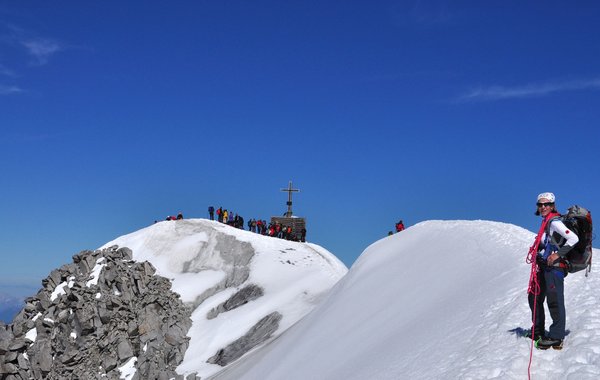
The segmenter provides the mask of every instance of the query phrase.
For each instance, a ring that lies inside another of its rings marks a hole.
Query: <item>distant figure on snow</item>
[[[400,232],[404,230],[405,228],[405,227],[402,220],[400,220],[397,224],[396,222],[395,229],[396,227],[396,232]]]
[[[214,220],[214,212],[215,210],[213,206],[209,206],[208,208],[209,216],[210,220]]]
[[[183,214],[180,212],[179,212],[176,218],[178,220],[182,220],[183,218]]]

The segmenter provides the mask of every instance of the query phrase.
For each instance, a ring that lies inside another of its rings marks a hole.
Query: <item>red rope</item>
[[[536,317],[537,299],[540,292],[540,288],[537,275],[538,268],[536,258],[539,246],[547,225],[550,220],[555,217],[561,215],[557,213],[549,213],[543,220],[533,245],[530,248],[526,258],[526,263],[531,265],[531,270],[527,294],[532,294],[534,298],[533,314],[531,332],[531,342],[528,369],[528,379],[531,379],[530,369],[531,369],[534,340],[535,325]]]

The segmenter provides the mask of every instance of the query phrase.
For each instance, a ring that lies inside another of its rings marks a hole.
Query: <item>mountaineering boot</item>
[[[546,350],[550,348],[551,347],[556,350],[561,350],[563,346],[563,340],[561,339],[555,339],[553,338],[545,337],[535,342],[537,343],[534,345],[539,349]]]
[[[527,331],[524,335],[525,338],[532,339],[535,341],[537,341],[542,338],[544,338],[544,332],[534,332],[533,336],[532,338],[532,333],[531,331]]]

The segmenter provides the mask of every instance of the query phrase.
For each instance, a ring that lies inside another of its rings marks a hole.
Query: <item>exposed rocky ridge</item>
[[[189,340],[186,334],[191,326],[190,309],[184,306],[177,293],[172,292],[170,280],[155,274],[155,269],[149,262],[132,262],[131,250],[114,246],[102,250],[81,252],[73,257],[73,263],[53,271],[42,283],[43,287],[36,296],[28,298],[25,306],[9,325],[0,324],[0,380],[38,379],[121,379],[121,366],[135,362],[135,373],[131,379],[159,379],[182,378],[175,373],[175,369],[183,359]],[[196,376],[186,376],[190,380]]]

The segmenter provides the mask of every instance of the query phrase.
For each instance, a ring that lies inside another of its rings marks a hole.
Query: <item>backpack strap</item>
[[[545,232],[547,236],[551,235],[549,233],[550,227],[552,222],[556,220],[562,220],[562,216],[560,213],[556,212],[555,212],[547,215],[546,218]]]

